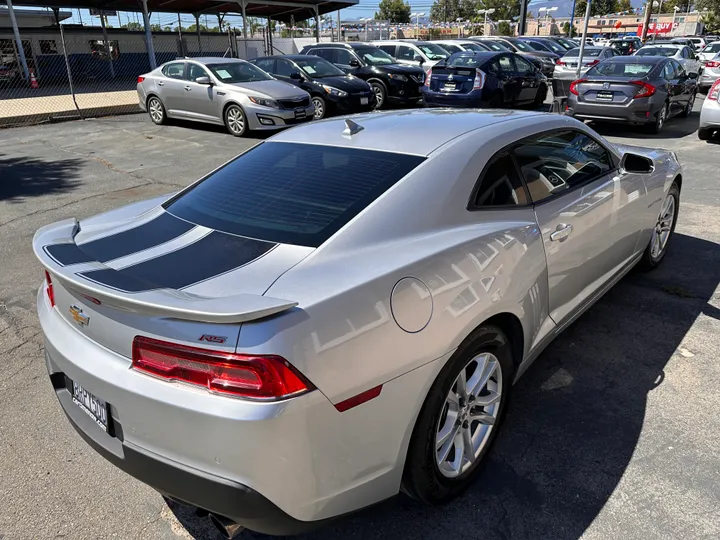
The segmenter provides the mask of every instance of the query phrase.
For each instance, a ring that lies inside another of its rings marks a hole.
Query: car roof
[[[315,144],[427,156],[439,147],[468,132],[501,124],[513,120],[522,118],[527,119],[545,114],[537,112],[513,110],[413,109],[368,113],[343,118],[332,118],[305,124],[301,127],[285,131],[273,137],[272,141]],[[345,135],[347,118],[364,128],[353,135]],[[498,134],[496,129],[483,129],[478,136],[490,139]]]
[[[193,61],[207,65],[221,63],[244,63],[247,61],[240,59],[221,57],[186,57],[184,60],[189,61]],[[179,58],[178,61],[183,60],[183,58]]]
[[[271,59],[275,59],[282,58],[292,60],[307,60],[307,55],[295,54],[290,54],[286,55],[274,55],[264,56],[258,57],[252,60]]]
[[[626,64],[630,64],[635,63],[640,64],[655,63],[659,63],[668,59],[663,56],[616,56],[611,58],[607,59],[603,62],[610,62]]]
[[[449,60],[455,57],[474,57],[474,56],[491,58],[490,57],[502,54],[511,54],[511,51],[482,51],[468,50],[464,50],[452,54]]]
[[[342,48],[346,49],[350,48],[371,47],[376,47],[375,45],[369,42],[359,42],[339,43],[315,43],[305,46],[305,48]]]

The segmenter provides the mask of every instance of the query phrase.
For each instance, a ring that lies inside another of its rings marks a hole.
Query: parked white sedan
[[[634,56],[658,56],[672,58],[679,62],[687,73],[699,75],[702,70],[702,64],[696,55],[695,51],[690,47],[682,44],[663,43],[661,44],[650,44],[644,46],[634,53]]]

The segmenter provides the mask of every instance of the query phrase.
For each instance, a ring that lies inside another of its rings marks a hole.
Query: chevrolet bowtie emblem
[[[75,322],[82,326],[87,326],[89,323],[90,317],[83,313],[82,309],[75,305],[72,305],[69,309],[69,313]]]

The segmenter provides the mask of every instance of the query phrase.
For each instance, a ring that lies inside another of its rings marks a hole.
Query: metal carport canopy
[[[316,12],[321,15],[356,5],[359,0],[334,0],[330,1],[314,0],[236,0],[232,1],[184,0],[147,0],[147,11],[152,12],[161,12],[198,14],[241,13],[241,5],[245,3],[245,12],[248,17],[270,17],[274,20],[285,22],[290,22],[292,17],[295,22],[316,17]],[[139,12],[143,10],[143,2],[139,0],[108,0],[104,1],[90,0],[14,0],[13,4],[20,6],[46,7],[67,9],[72,8],[82,8],[104,10],[133,11]]]

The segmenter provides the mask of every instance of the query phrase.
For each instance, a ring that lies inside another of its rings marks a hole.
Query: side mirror
[[[623,157],[621,163],[621,167],[624,171],[629,173],[648,174],[653,172],[655,168],[652,160],[646,157],[637,154],[627,153]]]
[[[350,60],[349,65],[352,67],[359,67],[360,65],[360,63],[354,58]]]
[[[423,64],[424,62],[424,60],[421,55],[415,54],[413,60],[419,63],[419,64]]]
[[[199,84],[208,85],[212,85],[212,83],[209,77],[206,76],[202,76],[195,79],[195,82]]]
[[[302,74],[300,72],[296,71],[290,74],[290,78],[296,80],[302,80],[303,78]]]

